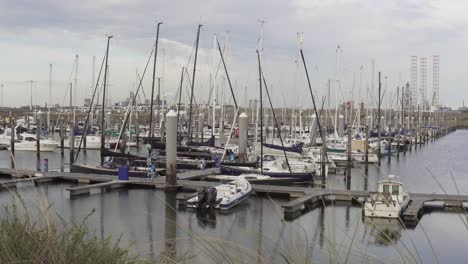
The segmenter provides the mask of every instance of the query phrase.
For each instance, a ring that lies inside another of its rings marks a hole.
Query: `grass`
[[[16,206],[4,207],[4,214],[3,218],[0,222],[0,263],[100,263],[141,263],[138,259],[129,255],[129,250],[119,247],[117,242],[113,243],[111,236],[103,240],[98,238],[93,234],[89,232],[83,222],[79,224],[68,224],[62,220],[59,224],[46,221],[36,220],[28,214],[21,213]]]

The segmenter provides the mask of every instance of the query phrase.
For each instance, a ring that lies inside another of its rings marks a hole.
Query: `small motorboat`
[[[363,214],[365,217],[382,218],[399,218],[401,214],[407,207],[409,203],[410,199],[409,194],[405,192],[402,183],[395,180],[394,181],[395,175],[389,175],[387,179],[379,181],[377,182],[378,190],[379,191],[370,193],[370,196],[366,199],[363,210]]]
[[[203,188],[196,194],[198,195],[187,200],[186,206],[190,208],[202,209],[206,209],[210,208],[215,209],[228,210],[248,198],[252,190],[251,186],[248,180],[247,180],[242,177],[238,177],[238,178],[225,184],[221,184],[214,187]]]

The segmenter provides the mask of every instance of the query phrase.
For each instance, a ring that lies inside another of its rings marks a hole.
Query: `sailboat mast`
[[[192,142],[192,113],[194,94],[194,87],[195,81],[196,69],[198,50],[199,42],[200,30],[202,26],[200,23],[198,26],[196,41],[196,44],[194,62],[192,78],[191,87],[190,103],[189,108],[189,126],[188,130],[189,134],[189,142]]]
[[[155,48],[153,65],[152,84],[151,98],[150,105],[150,113],[149,130],[149,134],[150,142],[151,142],[154,135],[154,130],[152,125],[153,123],[153,119],[154,113],[153,115],[154,99],[154,90],[155,82],[156,66],[157,58],[158,44],[160,25],[164,22],[158,22],[157,25],[157,29],[155,43]]]
[[[261,173],[263,176],[263,109],[262,90],[262,73],[261,69],[260,52],[257,50],[258,63],[259,67],[259,89],[260,115],[260,153]]]
[[[100,147],[101,153],[101,166],[104,162],[104,158],[105,140],[104,134],[105,126],[104,128],[105,120],[105,100],[107,80],[108,59],[109,49],[110,39],[114,36],[107,36],[107,42],[106,53],[105,62],[104,79],[103,94],[102,99],[102,103],[101,124],[101,149]]]
[[[214,132],[216,124],[216,95],[217,97],[216,88],[216,51],[217,39],[216,34],[214,34],[213,41],[213,47],[212,70],[211,74],[212,90],[212,124],[211,135],[214,136]]]
[[[186,68],[182,67],[180,83],[178,100],[177,109],[177,129],[179,129],[179,124],[180,112],[181,100],[183,85],[184,73],[185,69]]]
[[[336,78],[335,97],[335,121],[334,128],[335,138],[339,137],[338,136],[337,128],[338,124],[338,103],[339,105],[338,94],[339,85],[340,79],[339,81],[340,75],[339,77],[340,65],[340,47],[339,44],[336,50]]]

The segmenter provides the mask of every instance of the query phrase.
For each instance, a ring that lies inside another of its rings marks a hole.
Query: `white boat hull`
[[[364,206],[364,216],[366,217],[379,218],[399,218],[401,214],[406,208],[408,205],[408,198],[407,200],[400,203],[396,202],[395,203],[391,202],[385,203],[381,202],[377,202],[373,203],[369,201],[366,202]]]
[[[35,142],[30,142],[32,143],[27,142],[25,143],[21,142],[19,143],[15,143],[15,151],[37,151],[37,146]],[[54,152],[57,147],[57,145],[53,143],[40,143],[40,151],[43,152]],[[7,148],[10,150],[10,147]]]
[[[228,210],[247,199],[249,196],[252,190],[250,183],[244,179],[238,178],[238,179],[227,184],[222,184],[215,187],[217,191],[216,201],[218,201],[214,208],[221,210]],[[189,199],[186,204],[188,208],[199,208],[198,200],[198,196]],[[236,185],[241,181],[243,180],[242,185]]]

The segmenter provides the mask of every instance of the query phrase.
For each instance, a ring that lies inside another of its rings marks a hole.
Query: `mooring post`
[[[89,124],[88,122],[88,125],[85,127],[84,128],[82,136],[83,142],[83,153],[86,154],[87,144],[87,132]]]
[[[315,114],[314,113],[311,117],[311,124],[309,128],[310,143],[313,147],[314,146],[316,145],[317,123],[317,118]]]
[[[397,157],[398,159],[400,155],[399,152],[400,154],[401,144],[401,137],[400,133],[401,125],[402,124],[398,123],[397,128],[397,143],[398,141],[397,146]]]
[[[367,176],[368,172],[369,154],[369,135],[370,137],[369,128],[369,124],[366,124],[365,132],[366,134],[365,151],[365,173]]]
[[[248,130],[248,117],[246,113],[242,113],[239,117],[239,158],[242,160],[246,160],[247,154],[247,150]]]
[[[351,156],[352,144],[352,140],[351,136],[352,132],[352,128],[350,123],[348,123],[347,128],[348,137],[347,148],[347,164],[346,183],[347,189],[350,189],[350,180],[351,174],[352,160]]]
[[[136,145],[137,149],[139,149],[139,140],[140,142],[139,133],[140,133],[139,128],[139,120],[138,111],[136,111],[135,114],[135,129]]]
[[[338,133],[339,137],[343,137],[344,135],[344,130],[345,122],[344,117],[343,115],[339,115],[338,120]]]
[[[61,154],[63,157],[64,153],[64,132],[65,132],[63,124],[60,124],[60,144]]]
[[[74,151],[75,143],[74,145],[75,139],[75,125],[73,121],[70,121],[70,134],[69,143],[69,147],[70,155],[69,153],[70,161],[70,167],[74,162]]]
[[[321,180],[322,188],[326,188],[326,181],[327,173],[326,164],[327,160],[326,143],[326,136],[324,135],[323,134],[322,138],[321,155]]]
[[[166,190],[175,190],[177,185],[176,165],[177,159],[177,112],[170,110],[166,115],[166,130],[167,134],[166,141]]]
[[[10,141],[11,161],[11,168],[14,169],[15,167],[15,136],[16,132],[15,129],[14,120],[10,111],[10,115],[9,119],[10,123],[10,127],[11,131],[10,132],[11,136]]]
[[[392,139],[391,132],[392,134],[392,129],[391,122],[389,125],[387,141],[388,141],[388,149],[389,153],[388,157],[388,161],[389,163],[391,159],[392,149]]]
[[[40,110],[36,112],[36,170],[38,171],[42,170],[40,168],[40,140],[41,132],[40,134],[41,128],[41,112]]]

